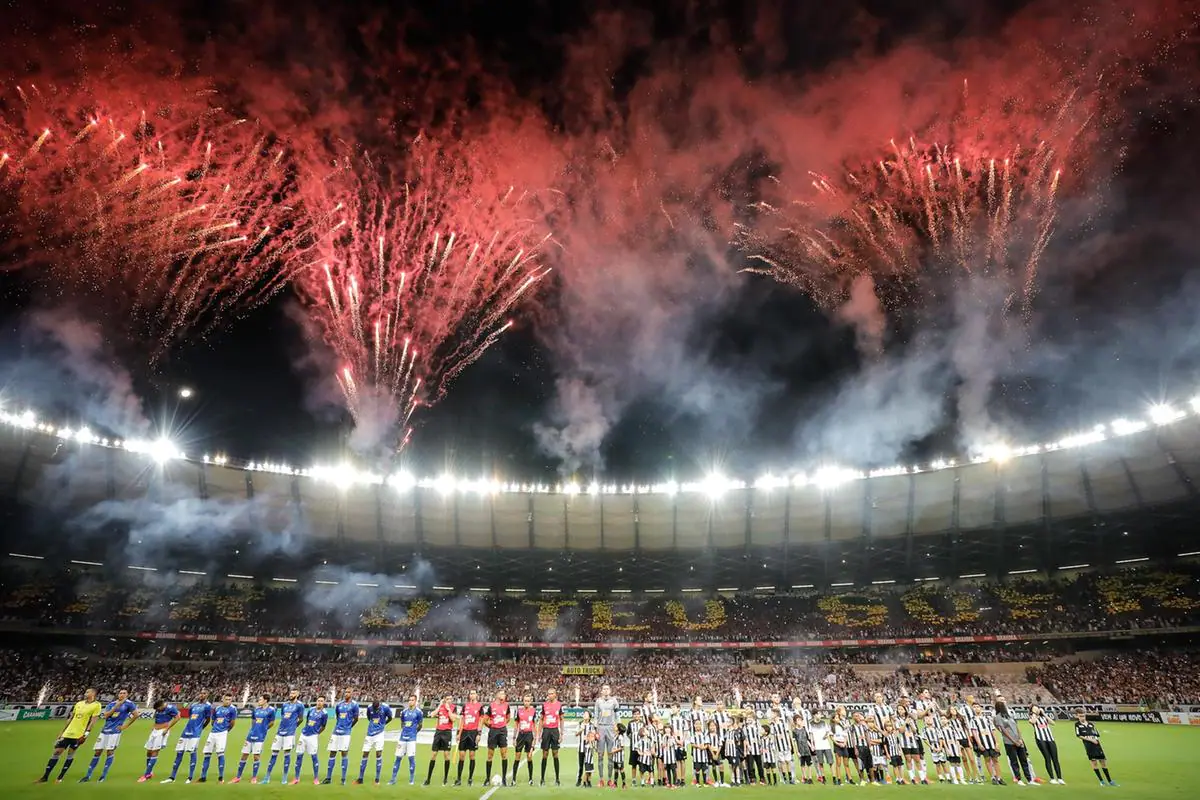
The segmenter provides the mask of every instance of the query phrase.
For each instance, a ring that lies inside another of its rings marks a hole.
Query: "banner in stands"
[[[593,676],[600,676],[604,674],[605,670],[604,666],[600,665],[566,665],[562,667],[562,675]]]
[[[754,642],[750,641],[702,642],[550,642],[461,641],[348,638],[344,639],[299,637],[249,636],[217,634],[199,634],[153,631],[136,633],[137,638],[154,640],[270,644],[376,647],[472,648],[515,649],[616,650],[661,650],[736,649],[751,648],[774,649],[858,647],[909,645],[915,646],[957,644],[990,643],[1024,641],[1028,636],[1008,634],[969,636],[868,639],[839,639]],[[1046,639],[1051,634],[1038,634]]]

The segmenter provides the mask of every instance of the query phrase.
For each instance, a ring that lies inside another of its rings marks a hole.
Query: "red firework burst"
[[[286,247],[289,210],[284,203],[294,175],[284,145],[254,122],[228,113],[213,90],[175,80],[139,82],[134,92],[116,84],[101,91],[89,85],[16,87],[4,100],[1,127],[0,186],[17,211],[12,238],[18,248],[17,267],[38,267],[48,284],[67,294],[103,295],[116,318],[156,344],[153,356],[160,356],[171,343],[203,321],[215,325],[224,314],[281,287],[270,279],[281,249]]]
[[[906,285],[918,280],[925,271],[950,268],[964,274],[986,275],[1002,279],[1010,291],[1010,302],[1017,299],[1026,309],[1034,294],[1041,257],[1049,241],[1056,215],[1056,200],[1061,172],[1056,151],[1044,142],[1026,152],[1016,150],[1001,157],[961,154],[941,145],[922,146],[912,139],[903,147],[892,141],[889,151],[873,163],[847,170],[840,178],[811,174],[812,195],[783,204],[758,203],[754,208],[763,219],[739,229],[739,240],[751,259],[764,266],[749,269],[797,286],[831,307],[844,301],[855,279],[865,275],[878,283]]]
[[[550,238],[538,221],[531,197],[513,189],[495,194],[464,161],[447,155],[426,139],[416,141],[408,166],[401,168],[364,159],[341,159],[332,174],[306,192],[305,204],[313,215],[310,246],[294,257],[288,270],[310,315],[341,362],[336,378],[349,411],[359,425],[386,409],[403,430],[417,408],[438,401],[449,383],[512,326],[508,313],[551,271],[539,262],[540,249]]]

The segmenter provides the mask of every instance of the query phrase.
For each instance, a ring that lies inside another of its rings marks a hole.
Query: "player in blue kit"
[[[353,700],[352,690],[346,689],[344,693],[344,699],[334,707],[335,721],[335,727],[328,744],[329,758],[327,768],[327,775],[322,784],[331,784],[335,761],[335,754],[341,754],[341,784],[345,784],[348,768],[348,754],[351,732],[359,720],[360,708],[357,702]]]
[[[123,733],[137,718],[137,706],[128,697],[128,690],[122,688],[118,693],[116,700],[107,704],[101,716],[104,722],[101,732],[96,741],[93,758],[84,777],[80,779],[80,783],[89,782],[100,760],[102,753],[106,753],[105,763],[99,780],[102,782],[106,779],[113,762],[115,751],[119,744]]]
[[[224,782],[225,756],[228,734],[236,722],[239,710],[232,704],[232,695],[224,694],[220,705],[216,706],[212,709],[211,721],[211,727],[204,746],[204,755],[200,783],[206,783],[212,756],[215,752],[218,758],[218,782]]]
[[[201,691],[194,702],[188,708],[188,718],[176,746],[176,753],[171,775],[162,782],[166,784],[172,783],[176,780],[185,752],[190,754],[189,772],[186,782],[190,784],[193,779],[197,764],[199,738],[211,720],[212,706],[207,700],[208,696],[207,692]]]
[[[292,752],[296,743],[298,729],[304,717],[305,711],[305,704],[299,701],[299,692],[293,688],[288,699],[279,709],[279,725],[271,746],[271,757],[268,763],[266,775],[263,783],[268,785],[280,751],[284,751],[283,781],[286,785],[290,767]]]
[[[230,783],[239,783],[242,777],[249,756],[253,755],[253,766],[251,783],[256,785],[261,759],[261,753],[266,741],[267,735],[275,721],[276,715],[275,709],[269,705],[269,695],[264,694],[259,697],[257,705],[252,714],[251,726],[242,749],[236,777]]]
[[[157,762],[158,754],[165,746],[169,736],[170,729],[179,721],[180,713],[176,706],[160,699],[154,705],[153,727],[145,746],[147,753],[145,773],[138,779],[139,783],[145,782],[153,778],[153,770]]]
[[[362,757],[360,765],[360,773],[355,783],[359,785],[363,784],[370,751],[375,750],[375,785],[380,784],[382,769],[382,752],[384,744],[384,733],[387,725],[394,717],[392,709],[385,703],[376,700],[367,706],[366,713],[368,724],[366,735],[363,745]]]
[[[419,708],[417,695],[409,695],[408,704],[400,713],[401,727],[400,736],[395,753],[395,758],[391,780],[389,785],[395,785],[403,757],[408,757],[409,766],[410,786],[415,783],[417,737],[423,722],[424,716],[423,711]]]
[[[325,707],[326,701],[325,696],[319,696],[314,707],[309,708],[305,716],[305,723],[300,735],[299,742],[296,752],[295,771],[293,785],[299,784],[303,756],[308,753],[311,757],[314,784],[320,784],[318,756],[319,752],[318,738],[325,728],[328,721],[328,712]]]

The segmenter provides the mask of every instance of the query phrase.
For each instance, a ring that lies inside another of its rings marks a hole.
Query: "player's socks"
[[[183,751],[178,751],[175,756],[170,776],[171,780],[175,779],[182,764],[183,756]]]
[[[1093,768],[1093,771],[1100,782],[1104,784],[1105,780],[1101,773],[1100,769],[1096,768]]]
[[[52,756],[48,761],[43,775],[41,780],[44,782],[48,780],[49,776],[53,771],[59,760],[58,756]]]
[[[315,754],[311,756],[314,780],[319,779],[319,757]],[[300,760],[298,757],[296,767],[298,773],[300,769]]]
[[[194,777],[198,759],[197,753],[194,749],[190,754],[188,780],[191,781]]]
[[[513,767],[511,781],[515,785],[519,771],[520,762],[519,759],[514,762]]]
[[[223,753],[218,755],[218,780],[223,782],[226,765],[226,757]]]
[[[348,755],[343,755],[341,759],[341,780],[343,784],[345,783],[349,766],[349,760]]]
[[[470,759],[468,770],[468,784],[472,783],[475,770],[476,764],[474,759]]]
[[[100,761],[100,756],[98,752],[92,757],[85,775],[85,780],[90,780],[94,772]]]
[[[527,768],[527,772],[528,780],[532,783],[533,777],[533,764],[531,758],[526,761]]]
[[[508,764],[507,759],[502,759],[502,769],[500,773],[502,777],[507,774],[507,766]]]
[[[557,750],[553,754],[553,762],[555,778],[556,783],[558,783],[560,779],[560,761],[559,756]]]
[[[548,759],[543,756],[540,767],[540,782],[543,783],[545,782],[547,763]]]
[[[247,761],[241,760],[238,765],[236,776],[239,780],[242,778]]]
[[[409,767],[409,772],[410,784],[415,783],[416,767],[416,759],[415,755],[411,755],[408,757]]]
[[[206,753],[202,764],[201,779],[206,780],[208,772],[210,767],[211,761],[211,755]]]
[[[278,752],[273,752],[271,757],[268,762],[266,773],[266,779],[269,781],[277,761],[278,756]],[[287,768],[285,764],[284,771],[285,778],[286,780]]]
[[[397,779],[402,763],[403,756],[396,756],[393,765],[391,777],[391,782],[395,783]],[[460,773],[461,775],[461,768]]]
[[[291,761],[291,753],[285,753],[283,764],[283,773],[285,780],[290,771]],[[270,768],[268,768],[268,778],[270,774]],[[297,759],[298,763],[300,758],[298,755]],[[274,760],[273,756],[272,760]]]
[[[148,756],[146,764],[146,770],[144,774],[148,776],[153,774],[153,769],[156,764],[157,760],[157,756]]]
[[[427,784],[431,782],[436,763],[435,759],[431,758],[429,762],[426,781]]]
[[[101,773],[100,780],[105,780],[112,766],[114,759],[114,755],[108,755],[105,759],[103,769]]]
[[[364,755],[361,759],[360,766],[360,772],[358,778],[359,782],[362,782],[364,778],[368,762],[368,757]]]
[[[1105,778],[1109,783],[1113,783],[1113,779],[1112,779],[1108,768],[1103,766],[1103,773]]]
[[[328,763],[326,779],[327,781],[331,781],[333,776],[336,760],[336,756],[329,756]]]
[[[60,781],[64,779],[72,764],[74,759],[73,755],[67,755],[67,756],[59,773],[57,779]]]
[[[462,776],[464,767],[464,761],[460,760],[457,765],[456,778],[456,783],[461,783]]]
[[[488,759],[485,763],[485,767],[484,784],[490,783],[492,768],[492,760]]]
[[[380,783],[382,771],[382,766],[383,762],[381,753],[377,753],[375,764],[375,782],[376,784]]]
[[[450,763],[448,759],[443,761],[443,782],[444,784],[448,783],[448,779],[450,767]]]
[[[256,780],[259,774],[261,761],[255,760],[252,767],[252,779]]]

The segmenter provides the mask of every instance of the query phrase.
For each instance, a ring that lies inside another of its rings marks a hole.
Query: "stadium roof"
[[[764,481],[748,486],[723,479],[698,486],[636,487],[621,490],[504,486],[479,482],[362,480],[346,473],[284,473],[202,459],[188,460],[167,443],[143,442],[117,447],[91,436],[32,423],[0,426],[0,483],[24,503],[64,521],[100,507],[133,532],[144,519],[224,536],[215,526],[235,527],[248,543],[262,536],[285,536],[296,551],[357,562],[371,556],[377,569],[393,569],[416,554],[439,563],[443,582],[472,586],[471,572],[489,571],[493,589],[528,584],[531,571],[544,574],[557,562],[579,580],[609,585],[628,568],[639,584],[684,589],[698,566],[709,588],[793,587],[813,582],[877,582],[1045,570],[1179,554],[1186,547],[1167,523],[1196,498],[1200,471],[1200,415],[1159,411],[1149,423],[1126,422],[1123,429],[1019,451],[1006,450],[969,463],[867,474],[826,471],[823,479]]]

